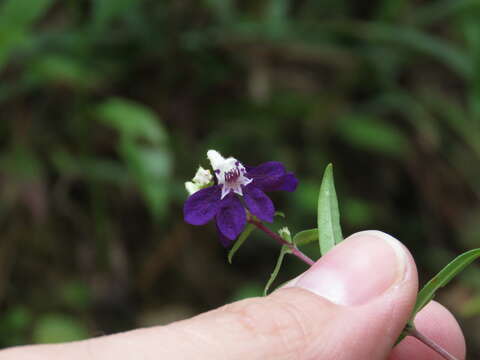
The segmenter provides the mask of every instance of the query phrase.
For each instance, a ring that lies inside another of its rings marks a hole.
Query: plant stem
[[[429,347],[444,358],[444,359],[449,360],[458,360],[453,355],[448,352],[439,345],[437,344],[432,340],[428,338],[421,333],[414,327],[410,327],[408,330],[408,335],[415,337],[415,338]]]
[[[302,252],[293,244],[288,242],[279,235],[269,229],[261,222],[252,218],[247,221],[254,225],[283,246],[284,245],[290,248],[291,253],[304,262],[310,266],[314,264],[315,262]]]

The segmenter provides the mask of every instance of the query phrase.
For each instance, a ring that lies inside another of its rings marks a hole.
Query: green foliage
[[[342,201],[342,219],[347,222],[353,227],[361,228],[371,224],[376,217],[377,213],[375,206],[366,201],[362,199],[354,198],[347,198]]]
[[[251,224],[247,224],[246,228],[245,229],[240,235],[233,245],[228,254],[228,261],[231,265],[233,258],[233,257],[237,251],[243,244],[250,235],[255,228],[255,226]]]
[[[88,332],[81,322],[76,319],[61,313],[56,314],[47,314],[37,319],[33,334],[33,341],[40,344],[47,343],[55,343],[72,341],[86,339]]]
[[[233,295],[228,299],[232,302],[254,297],[258,297],[262,296],[263,292],[263,286],[257,283],[253,282],[249,282],[245,284],[241,284],[234,289]]]
[[[83,310],[88,309],[92,302],[90,290],[86,284],[82,282],[78,281],[73,281],[66,284],[60,289],[59,296],[62,300],[65,305],[74,310]]]
[[[76,59],[66,55],[49,54],[38,58],[35,62],[32,63],[28,70],[28,82],[39,85],[48,84],[54,85],[61,84],[68,85],[75,88],[86,90],[100,86],[102,82],[100,74]]]
[[[346,117],[338,122],[338,131],[340,135],[346,139],[349,144],[356,147],[361,150],[372,151],[382,154],[390,155],[399,157],[405,154],[408,149],[408,140],[393,126],[389,124],[383,123],[377,119],[355,115]]]
[[[70,177],[80,178],[84,178],[90,181],[118,185],[124,185],[128,183],[129,179],[127,171],[122,165],[117,162],[107,159],[88,156],[79,156],[75,157],[68,153],[62,150],[51,153],[51,161],[58,172]]]
[[[433,299],[437,290],[446,285],[457,275],[480,256],[480,249],[474,249],[460,255],[448,264],[435,276],[426,284],[418,294],[416,303],[412,313],[412,318],[426,305]]]
[[[218,19],[222,22],[226,23],[230,22],[234,20],[235,12],[235,5],[233,0],[206,0],[207,5],[214,13]]]
[[[94,27],[99,30],[107,26],[113,21],[119,18],[123,17],[131,12],[136,6],[144,0],[92,0],[91,3],[93,8],[92,11],[92,22]]]
[[[414,51],[431,56],[433,58],[444,63],[460,75],[466,77],[470,76],[473,71],[472,64],[467,54],[445,42],[430,35],[407,26],[395,26],[376,23],[371,23],[362,28],[358,35],[367,37],[370,41],[387,43],[391,46],[399,45],[403,47],[407,50]]]
[[[27,43],[30,35],[29,31],[34,22],[44,14],[52,4],[53,0],[40,0],[36,1],[26,0],[5,0],[0,6],[0,70],[7,61],[10,55],[19,47]]]
[[[96,115],[102,122],[118,131],[123,142],[133,142],[137,140],[146,140],[152,144],[157,145],[164,143],[166,139],[166,134],[164,130],[161,126],[155,113],[146,107],[142,105],[126,99],[115,98],[111,98],[98,106],[95,111]]]
[[[112,98],[97,107],[94,114],[105,124],[112,127],[119,133],[120,141],[118,149],[135,181],[139,187],[154,217],[159,218],[164,214],[169,195],[168,180],[172,170],[172,163],[171,156],[166,143],[167,136],[154,113],[146,107],[128,100],[116,98]],[[141,140],[145,141],[150,145],[146,145]]]
[[[23,305],[18,304],[18,305],[13,306],[3,313],[2,322],[0,325],[0,335],[1,343],[5,345],[21,345],[24,343],[24,339],[32,323],[33,319],[32,312],[28,308]]]
[[[291,250],[289,246],[285,245],[284,244],[281,248],[276,264],[273,271],[270,276],[269,279],[266,284],[264,290],[264,296],[267,295],[268,291],[273,283],[277,277],[281,268],[284,258],[286,254],[291,253]]]
[[[337,198],[334,184],[333,171],[333,167],[331,163],[326,167],[320,189],[318,200],[317,220],[318,224],[318,235],[320,251],[321,255],[325,255],[330,249],[343,240],[342,230],[340,224],[340,218]]]
[[[297,233],[293,238],[293,243],[298,246],[300,246],[308,244],[313,242],[318,241],[319,238],[318,233],[319,235],[318,229],[311,229],[307,230],[304,230]]]
[[[172,169],[170,154],[165,149],[157,148],[147,148],[139,147],[130,142],[126,142],[121,146],[120,151],[127,165],[127,167],[132,174],[136,183],[142,192],[147,203],[153,215],[157,218],[161,217],[165,211],[169,196],[168,180]]]

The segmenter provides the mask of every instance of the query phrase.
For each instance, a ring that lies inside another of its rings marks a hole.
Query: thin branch
[[[408,330],[408,335],[412,336],[429,347],[443,357],[444,359],[449,360],[457,360],[457,358],[455,357],[433,341],[421,333],[414,327],[410,327]]]
[[[310,266],[314,264],[315,262],[297,248],[295,245],[288,242],[279,235],[269,229],[261,222],[252,218],[248,218],[248,222],[254,225],[276,241],[282,245],[285,245],[289,247],[292,254]]]

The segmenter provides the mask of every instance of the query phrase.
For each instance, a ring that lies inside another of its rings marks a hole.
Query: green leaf
[[[18,48],[22,46],[28,41],[29,27],[47,11],[53,0],[5,0],[0,8],[0,69],[8,60],[10,54]]]
[[[287,245],[283,245],[280,251],[279,258],[278,256],[277,262],[273,271],[264,289],[264,296],[268,294],[267,293],[269,289],[275,280],[280,270],[285,254],[290,253],[292,253],[290,249]]]
[[[32,321],[33,317],[30,310],[26,306],[20,305],[16,305],[4,313],[4,316],[1,323],[5,326],[5,325],[12,330],[22,330],[26,328]]]
[[[228,254],[228,261],[231,265],[233,257],[237,251],[243,244],[248,237],[255,228],[256,227],[252,224],[248,224],[237,240],[233,245],[231,249]]]
[[[67,283],[59,288],[59,292],[58,297],[62,300],[63,304],[71,309],[75,310],[82,309],[87,309],[91,303],[91,296],[90,291],[87,285],[80,281],[72,281]]]
[[[318,204],[318,210],[317,217],[319,241],[321,255],[325,254],[338,243],[342,241],[343,237],[340,225],[340,217],[339,213],[338,202],[334,185],[333,170],[332,164],[329,164],[326,168],[320,189]]]
[[[318,229],[314,228],[316,229],[312,229],[301,231],[294,235],[293,242],[296,246],[300,246],[308,244],[315,241],[318,241],[319,237],[318,236]]]
[[[272,36],[277,37],[284,34],[285,31],[288,30],[288,10],[289,0],[271,0],[268,5],[266,9],[265,19],[267,27],[266,29]]]
[[[286,216],[284,212],[279,211],[275,211],[275,214],[273,215],[280,217],[285,218]]]
[[[53,0],[37,0],[33,1],[29,0],[6,0],[2,5],[0,9],[0,25],[2,29],[9,27],[22,28],[30,25],[40,17],[50,6]]]
[[[349,144],[362,150],[373,151],[381,154],[400,157],[409,149],[407,137],[402,134],[396,127],[388,123],[382,122],[375,118],[364,115],[354,115],[352,114],[340,120],[337,124],[337,130],[340,136]]]
[[[166,139],[166,133],[161,125],[157,116],[151,109],[139,103],[134,102],[130,100],[119,98],[111,98],[97,107],[95,112],[101,122],[112,127],[119,132],[123,139],[131,141],[138,139],[145,139],[156,145],[162,144]]]
[[[33,331],[33,341],[36,343],[51,343],[66,342],[85,339],[88,335],[88,332],[84,325],[77,319],[60,313],[48,314],[39,318]]]
[[[138,146],[130,142],[124,142],[120,148],[120,152],[125,160],[130,173],[140,190],[149,207],[152,214],[155,218],[160,218],[165,214],[166,206],[170,195],[169,191],[170,177],[172,169],[172,163],[171,154],[166,150],[160,147],[150,148]]]
[[[398,51],[403,48],[412,50],[429,56],[443,63],[463,77],[467,79],[473,75],[473,65],[468,53],[435,36],[432,36],[413,27],[391,25],[379,22],[371,22],[362,26],[354,28],[356,32],[356,36],[364,37],[371,42],[375,44],[383,42],[392,46]]]
[[[2,154],[0,154],[0,170],[7,172],[10,177],[14,178],[16,182],[31,181],[44,177],[44,166],[37,154],[33,150],[23,146],[17,146],[10,151]]]
[[[263,292],[263,287],[261,284],[254,282],[247,282],[247,283],[236,287],[232,296],[230,297],[229,302],[233,302],[238,301],[249,298],[262,296]]]
[[[411,318],[412,320],[418,312],[433,299],[437,290],[446,285],[459,273],[467,266],[480,257],[480,248],[463,253],[448,264],[435,276],[426,284],[418,294],[417,299]]]
[[[137,0],[92,0],[93,13],[92,16],[93,24],[97,29],[105,26],[110,24],[114,20],[118,18],[131,13],[136,6],[138,6],[141,1]]]
[[[48,54],[37,59],[29,64],[28,71],[28,81],[42,86],[46,83],[56,83],[82,89],[90,89],[100,85],[103,80],[100,72],[85,65],[78,59],[64,55]]]
[[[417,7],[410,15],[410,22],[420,27],[426,27],[443,20],[448,17],[457,15],[463,11],[468,11],[470,7],[475,3],[471,0],[441,0],[439,1],[425,3],[425,5]]]
[[[393,22],[397,19],[401,18],[404,12],[408,5],[406,0],[383,0],[379,5],[376,18],[383,22]]]

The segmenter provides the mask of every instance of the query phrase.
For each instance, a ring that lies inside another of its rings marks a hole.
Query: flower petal
[[[276,179],[284,175],[286,172],[284,165],[281,162],[271,161],[270,162],[266,162],[259,165],[255,167],[247,167],[248,170],[246,176],[254,179],[258,183],[268,182]]]
[[[230,194],[222,200],[216,217],[217,226],[220,231],[220,233],[228,239],[233,240],[242,232],[245,226],[246,222],[246,212],[243,206],[238,198],[234,194]]]
[[[294,174],[290,172],[283,176],[274,189],[268,191],[286,191],[291,192],[295,191],[298,185],[298,180]]]
[[[216,185],[198,191],[191,195],[184,204],[184,221],[193,225],[203,225],[210,221],[217,213],[220,206],[221,186]]]
[[[234,241],[235,240],[232,240],[223,235],[223,234],[220,230],[217,223],[217,225],[216,225],[218,236],[219,236],[219,240],[222,245],[226,248],[230,247]]]
[[[295,191],[298,182],[293,173],[287,173],[283,164],[279,162],[271,162],[267,162],[253,168],[249,168],[246,177],[252,178],[254,185],[264,191],[277,191],[281,190],[286,191]]]
[[[244,199],[247,206],[252,214],[256,216],[261,220],[269,222],[273,222],[273,219],[275,211],[273,203],[270,199],[261,189],[257,187],[252,183],[252,185],[246,186],[244,189]]]

